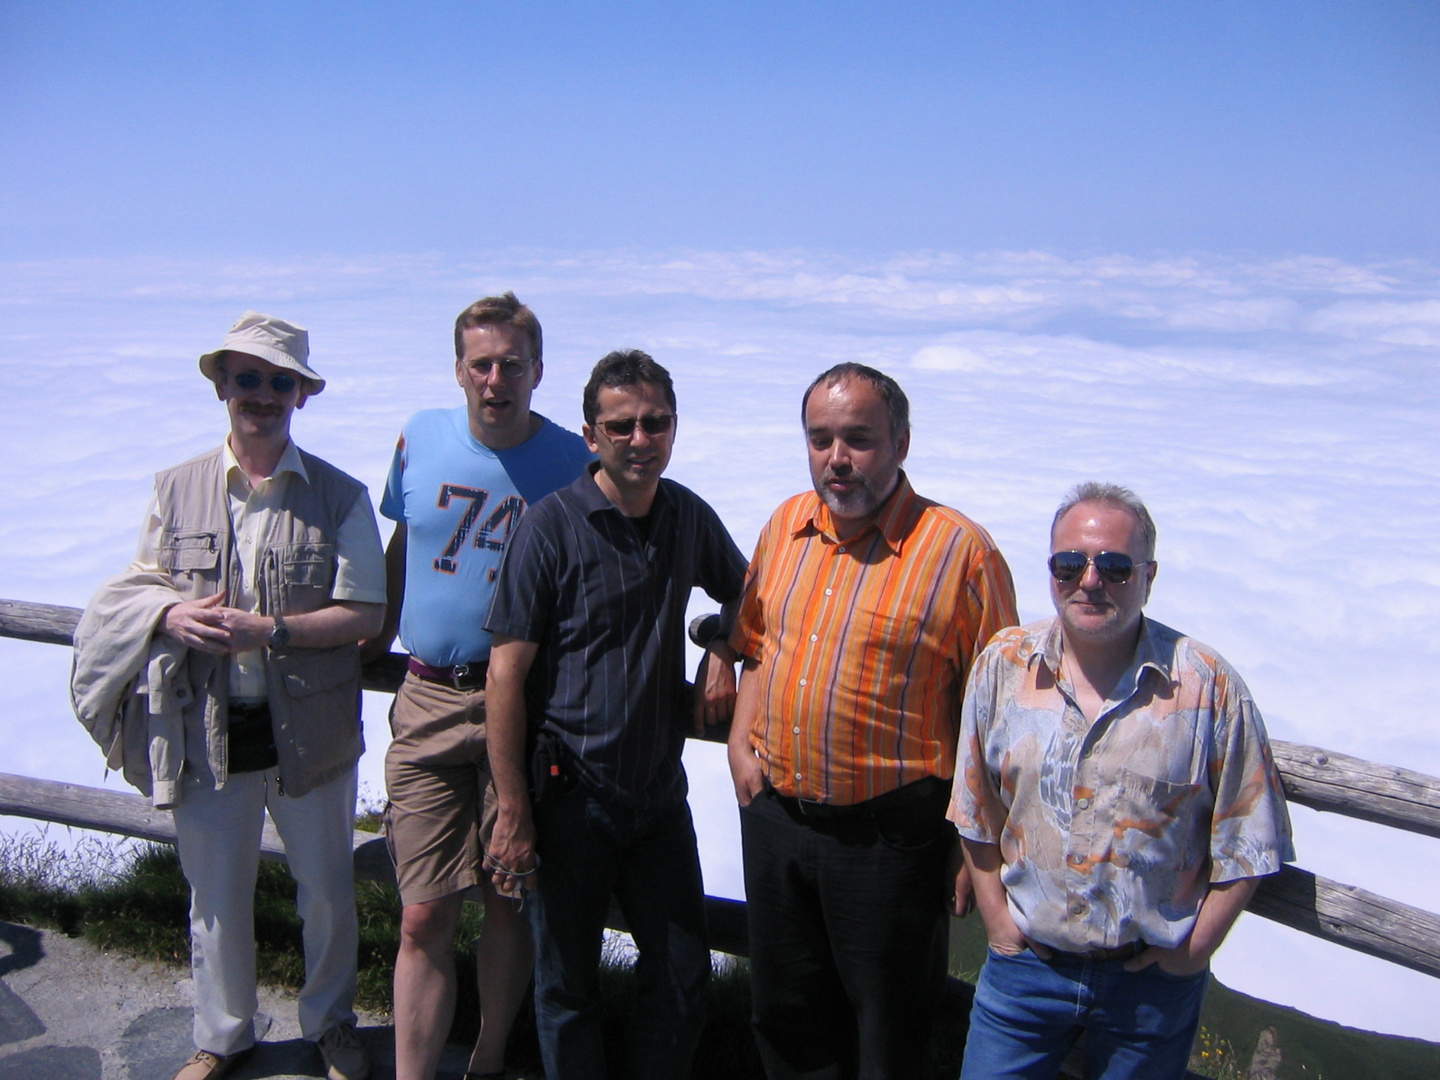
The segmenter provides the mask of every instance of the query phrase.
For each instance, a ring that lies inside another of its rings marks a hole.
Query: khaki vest
[[[292,648],[268,651],[266,669],[282,793],[298,797],[350,770],[364,749],[360,718],[360,674],[358,646],[351,644],[328,648]],[[340,525],[365,487],[358,481],[316,457],[300,452],[310,483],[288,474],[285,502],[259,546],[256,579],[261,614],[291,616],[329,605],[336,571],[335,539]],[[157,560],[186,599],[200,599],[228,587],[235,596],[241,567],[233,556],[233,537],[222,452],[220,448],[156,475],[157,512],[164,526]],[[227,743],[229,658],[191,650],[186,663],[195,702],[185,711],[186,773],[222,788],[227,777]]]

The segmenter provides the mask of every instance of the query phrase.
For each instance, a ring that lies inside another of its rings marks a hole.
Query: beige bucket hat
[[[308,331],[303,327],[248,309],[229,330],[221,346],[199,358],[199,368],[208,380],[215,381],[218,357],[227,350],[247,354],[295,372],[310,381],[309,393],[312,397],[323,390],[326,382],[308,364]]]

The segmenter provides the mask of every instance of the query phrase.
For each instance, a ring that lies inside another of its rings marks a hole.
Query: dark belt
[[[1072,952],[1056,949],[1051,950],[1056,956],[1065,959],[1098,962],[1124,960],[1134,957],[1147,949],[1148,945],[1143,940],[1139,940],[1111,949],[1098,949],[1081,952]]]
[[[449,667],[432,667],[411,656],[408,661],[408,670],[423,680],[450,686],[458,690],[482,689],[485,684],[488,661],[475,661]]]
[[[771,788],[771,793],[779,803],[793,814],[818,822],[834,822],[871,819],[931,800],[938,800],[941,792],[949,792],[949,781],[931,776],[859,803],[844,805],[828,804],[785,795]]]

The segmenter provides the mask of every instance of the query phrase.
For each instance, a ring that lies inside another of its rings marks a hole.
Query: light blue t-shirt
[[[407,526],[406,581],[399,633],[403,646],[420,661],[439,668],[489,658],[490,636],[483,628],[508,536],[528,505],[573,482],[593,458],[581,437],[545,419],[537,434],[515,448],[497,451],[486,447],[470,434],[466,407],[419,411],[405,425],[395,452],[380,509],[383,515]]]

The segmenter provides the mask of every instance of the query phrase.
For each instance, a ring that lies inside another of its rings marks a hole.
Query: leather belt
[[[950,782],[931,776],[858,803],[846,805],[833,805],[786,795],[772,788],[771,793],[782,806],[802,817],[815,821],[840,821],[872,818],[929,800],[939,798],[942,791],[948,792]]]
[[[483,689],[485,684],[488,661],[475,661],[449,667],[434,667],[426,664],[411,656],[407,664],[408,670],[423,680],[450,686],[458,690]]]
[[[1138,940],[1115,948],[1090,950],[1085,952],[1072,952],[1056,949],[1052,950],[1057,956],[1068,959],[1098,962],[1124,960],[1134,957],[1149,947],[1144,941]]]

